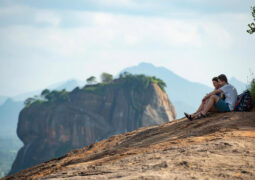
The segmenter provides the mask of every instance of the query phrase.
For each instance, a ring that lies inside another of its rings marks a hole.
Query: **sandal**
[[[185,112],[184,113],[184,114],[189,120],[193,120],[192,116]]]
[[[206,118],[207,116],[208,115],[204,115],[201,111],[200,114],[195,118],[197,119]]]

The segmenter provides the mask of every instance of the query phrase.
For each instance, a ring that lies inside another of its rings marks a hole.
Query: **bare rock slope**
[[[163,124],[158,126],[144,127],[134,131],[120,135],[117,135],[89,146],[72,151],[60,158],[52,160],[22,171],[12,176],[9,176],[4,179],[73,179],[255,179],[255,111],[251,112],[234,112],[213,114],[209,117],[198,120],[190,121],[185,118]]]

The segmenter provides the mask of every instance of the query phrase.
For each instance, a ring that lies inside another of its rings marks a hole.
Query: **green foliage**
[[[123,79],[134,84],[140,88],[138,89],[144,90],[149,87],[150,84],[153,83],[157,84],[161,89],[161,90],[165,92],[166,83],[162,80],[153,76],[147,76],[142,74],[136,75],[130,74],[132,73],[125,72],[119,75],[119,79]]]
[[[100,84],[92,85],[88,85],[83,88],[84,91],[85,89],[85,91],[94,93],[98,95],[102,95],[100,96],[104,95],[104,91],[107,84],[105,83],[98,83]]]
[[[147,76],[142,74],[138,75],[134,75],[127,72],[123,72],[125,73],[120,74],[119,78],[114,80],[112,75],[108,73],[102,73],[101,77],[102,79],[102,83],[86,85],[83,89],[84,90],[88,92],[91,92],[100,95],[104,95],[105,93],[106,87],[122,87],[130,91],[135,90],[141,93],[142,93],[153,83],[157,84],[161,89],[165,92],[166,83],[162,80],[153,76]],[[26,108],[30,107],[31,105],[49,103],[47,104],[69,101],[69,93],[64,89],[60,91],[56,90],[51,91],[47,89],[45,89],[41,92],[40,96],[35,96],[31,98],[26,99],[24,103]],[[94,82],[96,77],[92,76],[86,80],[88,81],[86,82]],[[133,97],[136,98],[138,97]]]
[[[111,86],[116,88],[121,87],[129,91],[135,90],[140,92],[141,93],[148,88],[151,83],[159,84],[157,85],[165,92],[166,83],[162,80],[153,76],[147,76],[142,74],[138,75],[134,75],[127,72],[125,72],[120,74],[118,79],[111,80],[112,83],[109,83],[109,81],[103,83],[99,83],[94,85],[86,85],[83,89],[83,90],[94,93],[94,94],[103,95],[107,87]]]
[[[253,104],[255,107],[255,79],[252,80],[250,86],[251,84],[250,91],[253,98]]]
[[[165,89],[167,85],[166,84],[163,80],[160,79],[155,77],[155,76],[151,77],[150,76],[151,81],[156,84],[161,88],[161,90],[165,92]]]
[[[28,107],[36,101],[36,99],[34,98],[27,98],[24,103],[26,108],[27,107]]]
[[[64,89],[61,91],[54,90],[45,96],[45,97],[48,101],[49,102],[60,102],[67,101],[69,99],[68,92]]]
[[[108,73],[105,72],[101,74],[101,79],[103,83],[111,83],[113,80],[113,75],[112,75]]]
[[[94,76],[92,76],[88,78],[87,77],[86,82],[89,84],[95,84],[96,82],[96,77]]]
[[[40,96],[34,96],[32,99],[31,97],[25,100],[24,105],[25,103],[25,108],[27,108],[31,106],[31,105],[47,103],[55,103],[67,101],[69,98],[68,92],[64,89],[60,91],[56,90],[50,91],[47,89],[46,89],[42,91]]]
[[[45,97],[46,96],[51,93],[50,92],[48,89],[46,89],[41,92],[41,96]]]
[[[249,29],[246,31],[250,34],[253,34],[255,31],[255,23],[253,22],[250,24],[248,24]],[[252,15],[254,19],[255,22],[255,6],[250,8],[252,9]]]
[[[134,75],[126,72],[122,74],[120,74],[120,78],[118,78],[122,81],[120,81],[124,86],[124,88],[129,89],[129,91],[134,88],[141,92],[148,88],[150,84],[150,78],[146,77],[148,76],[142,75]]]
[[[142,111],[143,106],[144,105],[140,104],[140,98],[141,94],[145,92],[148,87],[153,83],[157,84],[162,90],[163,91],[165,92],[166,83],[162,80],[153,76],[147,76],[142,74],[136,75],[131,74],[127,72],[125,72],[119,75],[119,79],[117,79],[115,84],[121,84],[121,85],[124,89],[129,90],[126,92],[130,93],[130,102],[133,108],[140,114],[139,112]],[[138,92],[139,93],[134,93],[134,91]],[[137,122],[138,124],[140,123],[138,122]]]
[[[120,79],[130,76],[132,76],[132,74],[125,71],[126,72],[121,73],[119,76]]]

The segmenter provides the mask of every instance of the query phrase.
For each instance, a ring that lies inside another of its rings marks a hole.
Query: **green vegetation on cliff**
[[[105,72],[101,74],[101,79],[103,83],[109,83],[113,81],[113,76],[110,74]]]
[[[157,84],[161,89],[165,92],[166,83],[162,80],[153,76],[147,76],[142,74],[138,75],[131,74],[126,72],[120,74],[118,79],[112,79],[112,75],[108,73],[102,73],[101,77],[102,81],[101,83],[94,84],[90,83],[84,87],[83,86],[82,90],[93,93],[99,95],[104,95],[106,88],[111,87],[117,88],[120,87],[124,88],[130,91],[130,90],[135,89],[139,92],[141,93],[145,90],[153,83]],[[46,89],[42,91],[40,96],[35,96],[31,98],[26,99],[24,103],[26,108],[30,107],[31,105],[48,103],[48,104],[65,102],[69,100],[69,92],[64,89],[60,91],[55,90],[51,91],[47,89]],[[95,79],[93,75],[90,79],[89,77],[89,82],[91,81],[95,82]]]
[[[131,105],[137,113],[137,114],[141,114],[143,110],[143,106],[139,101],[140,96],[141,96],[152,83],[157,84],[161,89],[161,90],[165,92],[166,83],[162,80],[153,76],[148,76],[141,74],[137,75],[128,73],[129,72],[125,72],[121,74],[120,73],[119,78],[109,81],[104,81],[100,83],[93,85],[86,85],[82,90],[96,94],[102,96],[104,95],[106,90],[110,88],[114,89],[114,90],[118,91],[119,88],[124,89],[127,94],[128,97],[130,97],[129,100]],[[139,117],[136,118],[139,119]]]
[[[120,74],[119,79],[123,81],[121,82],[127,82],[128,88],[131,85],[137,86],[139,90],[144,90],[148,88],[150,84],[154,83],[158,85],[161,89],[161,90],[165,92],[166,83],[162,80],[153,76],[147,76],[142,74],[138,75],[134,75],[127,72],[123,72],[125,73]]]
[[[120,73],[119,78],[115,79],[112,81],[104,82],[93,85],[88,85],[83,88],[83,90],[88,91],[101,95],[103,95],[105,88],[110,86],[117,87],[122,87],[129,90],[135,88],[139,91],[142,92],[149,87],[150,84],[154,83],[156,84],[165,92],[166,83],[162,80],[153,76],[148,76],[141,74],[137,75],[131,74],[127,72],[125,72],[121,74]]]
[[[33,105],[36,104],[49,103],[47,104],[53,103],[57,103],[67,101],[69,98],[68,93],[69,92],[64,89],[60,91],[56,90],[50,91],[48,89],[44,89],[46,90],[43,90],[40,96],[34,96],[33,98],[29,98],[25,100],[24,105],[25,103],[25,108],[30,107],[33,103]]]

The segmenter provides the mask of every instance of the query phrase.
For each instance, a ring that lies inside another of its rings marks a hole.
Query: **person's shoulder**
[[[230,88],[234,87],[232,84],[226,83],[228,84],[226,84],[222,87],[232,87]]]
[[[224,88],[228,87],[229,84],[226,84],[222,86],[221,89]]]
[[[229,88],[230,87],[236,91],[237,91],[235,87],[233,85],[229,84]]]
[[[232,84],[228,84],[229,87],[235,88]]]

